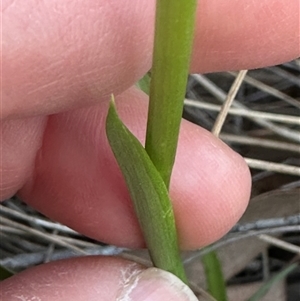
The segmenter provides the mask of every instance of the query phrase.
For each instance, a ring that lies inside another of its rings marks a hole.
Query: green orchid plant
[[[188,282],[180,256],[175,220],[171,202],[168,192],[171,175],[176,153],[180,125],[182,114],[193,40],[197,0],[158,0],[156,7],[155,37],[153,55],[153,65],[151,71],[151,81],[148,73],[139,83],[140,88],[148,94],[150,99],[148,113],[146,139],[145,148],[126,127],[118,117],[113,97],[110,104],[106,122],[106,129],[108,140],[126,182],[142,232],[154,266],[169,271],[186,283]],[[206,270],[210,271],[220,264],[213,253],[210,260],[206,260]],[[215,273],[216,277],[208,277],[208,287],[214,289],[209,280],[217,279],[219,284],[224,281],[221,273]],[[224,295],[223,290],[214,295]],[[220,300],[226,300],[222,296]]]
[[[153,57],[153,65],[151,71],[150,96],[145,149],[140,143],[124,125],[117,115],[114,102],[111,102],[106,123],[106,131],[109,142],[127,184],[142,231],[154,266],[173,273],[187,284],[187,278],[180,258],[174,214],[168,192],[171,174],[175,158],[180,125],[182,113],[192,46],[197,0],[158,0],[156,8],[156,14],[155,35]]]

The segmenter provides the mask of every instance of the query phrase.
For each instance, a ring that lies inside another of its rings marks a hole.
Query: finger
[[[2,68],[4,76],[3,83],[3,95],[2,118],[29,115],[50,114],[97,102],[100,96],[110,95],[112,92],[116,94],[132,85],[138,79],[150,68],[151,50],[153,35],[154,1],[136,1],[126,0],[121,3],[110,0],[72,2],[56,0],[49,2],[41,2],[37,4],[35,0],[16,2],[5,0],[3,6],[3,31]]]
[[[107,102],[101,102],[98,106],[50,116],[45,132],[43,145],[37,156],[34,175],[20,191],[21,198],[45,214],[88,236],[107,243],[130,247],[139,247],[144,246],[142,236],[132,206],[126,186],[106,139],[105,130],[105,117],[107,110]],[[249,172],[243,159],[211,134],[195,125],[183,120],[178,150],[171,186],[171,196],[173,201],[181,246],[185,248],[196,248],[214,241],[230,229],[244,211],[249,198],[250,186]],[[145,128],[147,96],[134,88],[117,97],[117,106],[120,116],[138,138],[143,140]]]
[[[116,258],[90,257],[83,257],[67,260],[54,262],[36,267],[16,275],[0,283],[1,297],[1,301],[29,300],[66,301],[100,300],[105,301],[124,301],[128,300],[135,301],[158,301],[163,300],[186,301],[193,301],[197,300],[188,287],[171,274],[153,268],[146,270],[141,266],[132,262]]]
[[[273,1],[265,0],[248,1],[246,6],[244,1],[234,0],[226,1],[215,0],[211,1],[199,1],[198,8],[198,15],[195,35],[194,50],[192,62],[192,72],[207,72],[227,70],[236,70],[256,68],[277,64],[297,58],[300,54],[299,40],[300,32],[299,13],[299,0],[293,0],[289,1],[281,0],[277,0]]]
[[[10,197],[16,193],[32,175],[34,168],[35,159],[37,151],[42,145],[42,140],[47,118],[45,117],[32,117],[34,118],[29,118],[13,120],[1,121],[0,125],[1,139],[1,149],[0,172],[0,201]]]
[[[129,87],[147,71],[151,65],[155,1],[140,1],[124,0],[120,6],[119,2],[103,0],[95,2],[91,0],[76,3],[63,1],[40,2],[38,6],[34,0],[16,2],[5,0],[3,5],[2,70],[3,75],[1,118],[56,113],[72,108],[85,106],[97,102],[99,96],[104,96],[113,92],[117,94]],[[299,56],[299,23],[298,16],[299,4],[298,0],[263,0],[249,1],[246,5],[238,0],[223,1],[217,0],[199,0],[192,67],[192,72],[205,72],[229,69],[244,69],[276,64]]]

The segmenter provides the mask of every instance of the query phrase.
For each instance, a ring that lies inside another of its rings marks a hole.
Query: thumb
[[[118,296],[116,300],[119,301],[161,301],[165,300],[184,301],[196,301],[198,300],[189,287],[182,282],[177,277],[170,273],[156,268],[149,268],[141,272],[136,275],[132,275],[128,282],[124,287],[124,288]]]
[[[146,269],[142,266],[124,259],[118,258],[94,256],[75,258],[53,262],[32,268],[18,274],[0,283],[1,301],[30,300],[65,301],[84,301],[88,300],[117,301],[158,301],[162,300],[185,301],[197,301],[191,290],[176,277],[170,273],[154,268]]]

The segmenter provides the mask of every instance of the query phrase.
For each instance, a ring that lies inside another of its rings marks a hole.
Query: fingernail
[[[198,300],[189,287],[171,273],[155,268],[150,268],[132,276],[126,282],[121,292],[115,301],[164,301],[168,300],[179,301],[198,301]]]

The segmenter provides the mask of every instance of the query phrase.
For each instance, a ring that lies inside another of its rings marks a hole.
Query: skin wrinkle
[[[5,0],[7,1],[2,1],[1,4],[1,12],[3,13],[7,11],[7,10],[12,8],[13,10],[15,5],[15,0]]]
[[[269,39],[265,41],[263,39],[261,43],[266,44],[271,42],[273,44],[277,34],[277,27],[281,26],[285,26],[285,22],[287,25],[289,20],[292,16],[289,14],[285,14],[285,10],[283,9],[280,10],[284,13],[282,13],[280,18],[279,19],[275,17],[277,26],[271,27],[270,30],[271,34],[269,35]],[[265,11],[265,14],[270,15],[274,15],[274,8],[269,5],[264,5],[262,9]],[[274,54],[275,49],[272,51],[271,49],[271,55]],[[280,45],[280,47],[285,47],[284,43],[283,45]],[[295,37],[291,37],[292,39]]]
[[[121,277],[120,278],[119,284],[121,291],[123,288],[123,287],[129,283],[133,276],[138,275],[143,270],[140,265],[134,262],[132,262],[132,263],[128,265],[120,270]]]
[[[28,91],[27,95],[36,94],[34,93],[39,92],[58,83],[59,81],[60,80],[57,80],[50,82],[36,88],[36,89]]]
[[[116,94],[129,87],[150,68],[153,35],[154,1],[142,2],[138,1],[133,6],[132,1],[126,0],[122,7],[111,0],[98,3],[88,0],[83,3],[54,1],[42,3],[48,8],[44,10],[40,1],[37,9],[31,10],[34,0],[30,0],[13,11],[8,10],[4,16],[5,32],[12,32],[14,36],[21,37],[19,43],[14,43],[9,36],[4,37],[4,59],[15,62],[15,66],[9,66],[6,74],[13,73],[15,78],[10,87],[18,85],[21,89],[6,97],[2,101],[7,104],[3,117],[43,113],[54,113],[72,108],[85,106],[97,102],[97,97],[112,92]],[[299,39],[297,14],[293,13],[299,5],[296,0],[290,0],[288,5],[282,0],[250,2],[247,7],[237,0],[222,3],[218,0],[206,1],[199,2],[198,28],[196,32],[195,45],[192,71],[202,72],[254,67],[278,63],[281,61],[291,59],[299,55],[299,45],[285,42],[291,35],[294,40]],[[61,74],[65,76],[50,90],[37,92],[28,99],[23,99],[27,93],[26,82],[35,83],[29,90],[35,90],[39,85],[44,86],[58,79]],[[52,69],[48,78],[43,80],[42,72],[48,68],[50,61],[61,61],[62,73]],[[38,69],[31,72],[30,80],[22,77],[31,60],[30,68],[36,66],[37,51],[48,56],[40,57]],[[287,48],[274,60],[270,53],[280,44]],[[110,34],[117,31],[118,26],[122,26],[124,35]],[[28,106],[14,106],[21,98]],[[24,23],[30,24],[29,32],[24,32]],[[39,26],[39,21],[43,17],[43,26]],[[5,92],[9,87],[9,83],[3,87]],[[113,72],[114,68],[119,68],[119,72]],[[279,12],[286,15],[281,19]],[[272,10],[272,15],[268,14],[268,9]],[[31,19],[23,18],[31,14]],[[86,60],[86,68],[81,64]],[[25,52],[26,60],[22,61]],[[229,52],[233,58],[227,57]],[[128,74],[123,70],[131,70]],[[73,80],[76,85],[70,85]],[[80,73],[84,74],[80,80]],[[277,22],[282,19],[287,21]],[[113,12],[114,18],[110,17]],[[274,33],[273,37],[269,34]]]
[[[120,287],[120,288],[117,294],[118,296],[116,300],[117,301],[130,301],[132,300],[130,297],[131,292],[135,289],[139,281],[138,276],[142,271],[140,269],[130,270],[130,272],[128,268],[128,270],[125,270],[125,274],[124,276],[124,271],[121,271],[122,277],[122,281]]]
[[[29,81],[33,85],[29,90],[40,92],[34,95],[31,94],[31,101],[26,103],[34,102],[35,97],[37,102],[41,102],[40,93],[51,95],[52,105],[48,105],[48,110],[54,112],[59,105],[58,110],[66,110],[66,104],[59,100],[66,100],[63,94],[70,90],[69,99],[83,106],[85,98],[89,95],[89,102],[97,102],[96,95],[107,94],[112,92],[119,93],[122,88],[122,85],[114,85],[114,78],[120,78],[118,74],[112,75],[111,69],[121,67],[120,70],[128,69],[128,62],[134,62],[136,66],[132,65],[130,75],[128,78],[132,83],[143,75],[141,71],[137,72],[135,70],[141,62],[138,58],[143,56],[144,51],[137,48],[124,51],[115,51],[117,45],[126,43],[130,32],[130,37],[135,36],[136,26],[133,31],[128,29],[127,34],[123,35],[116,35],[112,36],[111,32],[117,27],[124,23],[123,29],[128,26],[128,13],[127,18],[123,23],[124,15],[124,5],[122,9],[112,1],[101,1],[102,8],[97,8],[100,4],[95,4],[90,0],[88,4],[74,5],[70,8],[69,5],[60,5],[67,11],[63,13],[63,18],[58,14],[53,14],[54,16],[43,18],[44,24],[55,24],[46,38],[54,42],[49,48],[49,42],[43,43],[38,35],[44,36],[41,32],[41,28],[36,28],[36,24],[32,22],[32,28],[26,34],[30,35],[31,39],[26,41],[26,45],[19,45],[17,49],[22,49],[22,53],[26,52],[34,54],[38,50],[38,55],[43,54],[44,58],[39,65],[39,70],[34,71],[34,76],[40,73],[52,63],[57,69],[58,65],[52,62],[61,61],[64,66],[61,66],[62,71],[73,68],[78,79],[77,83],[70,85],[69,77],[59,79],[59,84],[55,86],[64,87],[53,90],[55,87],[46,91],[40,91],[38,86],[45,87],[59,78],[59,75],[64,73],[56,69],[49,70],[46,82],[41,75]],[[89,13],[93,13],[99,15],[104,14],[104,18],[97,18],[90,16],[98,21],[90,22],[86,20],[87,7],[92,7],[95,6],[94,10],[89,9]],[[144,13],[138,15],[134,15],[132,20],[136,19],[139,23],[144,22],[139,15],[145,15],[144,9],[142,10],[143,5],[141,4],[138,10]],[[78,22],[89,25],[80,28],[80,32],[78,32]],[[32,110],[33,114],[38,114],[39,105]],[[149,37],[143,35],[142,41],[149,42]],[[76,13],[77,9],[80,17],[72,18]],[[53,2],[49,7],[49,11],[53,11]],[[116,18],[110,18],[114,6],[113,12]],[[10,47],[10,53],[14,53],[14,47]],[[147,64],[150,68],[150,59],[146,60]],[[141,36],[141,26],[139,26],[139,36]],[[37,55],[33,55],[32,59],[36,60]],[[82,34],[82,30],[88,32],[88,34]],[[104,63],[99,69],[99,62]],[[102,81],[95,85],[97,79]],[[38,15],[36,18],[31,17],[38,20],[41,19]],[[14,102],[6,100],[12,105]],[[103,51],[104,44],[107,50]],[[37,48],[36,38],[39,42]],[[102,77],[104,72],[107,77]],[[61,39],[56,43],[55,39]],[[82,72],[84,76],[79,78]],[[129,5],[128,12],[131,12]],[[134,28],[131,24],[129,28]],[[10,98],[15,98],[12,94]],[[62,95],[60,97],[57,91]],[[49,60],[48,64],[44,63]],[[120,90],[115,89],[117,86]],[[35,14],[35,10],[31,13]],[[60,23],[64,23],[63,27]],[[93,29],[97,26],[97,30]],[[87,85],[85,89],[83,85]]]

